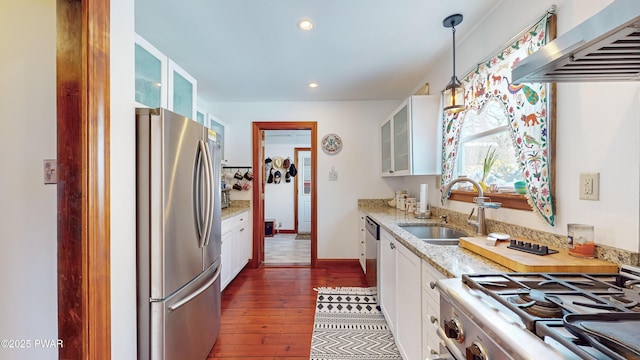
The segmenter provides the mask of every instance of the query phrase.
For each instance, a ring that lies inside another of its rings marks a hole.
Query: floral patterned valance
[[[554,207],[552,199],[550,145],[549,138],[550,130],[548,98],[549,94],[548,85],[540,83],[515,84],[511,82],[511,71],[521,60],[541,47],[546,43],[548,16],[546,15],[518,39],[490,59],[480,64],[462,78],[462,84],[465,89],[465,110],[455,114],[443,114],[443,149],[441,186],[443,191],[446,184],[452,180],[461,131],[467,111],[474,109],[480,113],[488,100],[496,100],[502,103],[508,116],[511,135],[522,175],[526,180],[528,190],[526,195],[530,205],[549,225],[554,225]]]

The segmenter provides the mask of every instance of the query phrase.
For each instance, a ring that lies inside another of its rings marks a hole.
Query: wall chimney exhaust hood
[[[640,0],[616,0],[593,16],[577,26],[541,48],[521,61],[512,71],[512,83],[620,81],[640,81]]]

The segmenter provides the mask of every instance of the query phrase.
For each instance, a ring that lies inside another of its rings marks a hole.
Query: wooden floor
[[[317,292],[312,289],[319,287],[367,287],[364,275],[358,263],[354,261],[347,264],[338,264],[324,268],[313,269],[307,268],[282,268],[266,267],[255,269],[245,269],[238,276],[225,290],[222,297],[222,314],[220,335],[208,358],[233,360],[238,359],[309,359]]]

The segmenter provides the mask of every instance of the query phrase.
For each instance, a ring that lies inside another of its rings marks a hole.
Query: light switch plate
[[[336,172],[334,167],[332,165],[331,170],[329,173],[329,181],[337,181],[338,179],[338,173]]]
[[[581,173],[580,178],[579,189],[580,199],[585,200],[599,200],[599,173]]]
[[[44,184],[57,184],[57,160],[55,159],[45,159],[44,162]]]

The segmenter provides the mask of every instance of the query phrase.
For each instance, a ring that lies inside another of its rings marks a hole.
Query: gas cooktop
[[[516,333],[522,331],[533,335],[545,343],[544,348],[550,348],[562,355],[556,358],[603,359],[640,359],[640,269],[624,265],[619,274],[530,273],[482,274],[467,274],[462,276],[462,282],[466,287],[448,286],[446,281],[441,284],[442,335],[458,340],[450,342],[448,347],[459,347],[458,353],[472,354],[476,352],[494,353],[492,358],[496,358],[496,352],[521,351],[519,355],[507,358],[526,358],[535,359],[536,347],[522,341],[532,341],[528,334],[521,334],[521,342],[495,339],[490,342],[483,339],[501,334],[517,337]],[[503,324],[495,321],[494,314],[498,313],[504,318],[512,319]],[[475,338],[466,340],[461,335],[463,329],[467,334],[472,333]],[[480,308],[487,305],[487,310]]]

